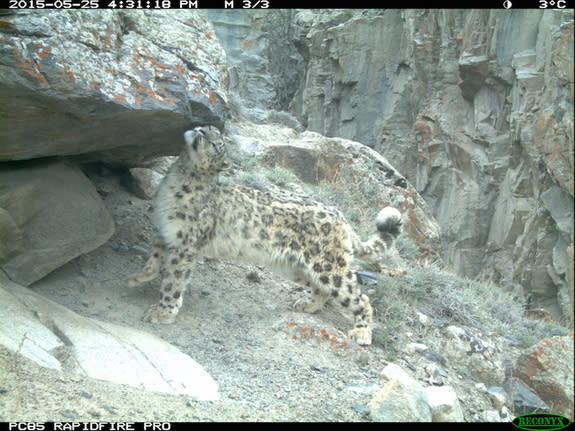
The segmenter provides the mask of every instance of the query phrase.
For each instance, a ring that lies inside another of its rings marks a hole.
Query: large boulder
[[[354,209],[360,208],[370,216],[386,206],[396,207],[403,214],[405,235],[417,246],[419,257],[437,261],[441,260],[439,227],[424,201],[415,189],[383,156],[361,143],[339,138],[328,138],[317,133],[307,131],[299,134],[293,129],[276,125],[258,125],[247,122],[239,122],[234,125],[235,139],[244,151],[257,153],[261,162],[269,167],[286,169],[294,173],[301,182],[316,185],[324,183],[332,185],[334,191],[332,195],[333,205],[342,210],[344,206],[350,206]],[[373,231],[375,217],[366,219],[360,213],[358,224],[359,233],[367,235]],[[350,197],[355,200],[349,203]],[[338,192],[341,196],[338,202]]]
[[[63,372],[80,374],[96,379],[134,386],[150,391],[184,395],[201,400],[218,400],[218,385],[198,363],[175,347],[150,334],[131,328],[83,317],[54,302],[10,281],[0,270],[0,344],[34,361],[42,366],[59,370]]]
[[[428,394],[420,384],[406,373],[402,368],[394,364],[388,364],[382,372],[381,375],[385,382],[383,388],[378,392],[374,396],[368,405],[371,419],[378,422],[432,422],[432,412],[429,402]]]
[[[573,365],[574,361],[574,332],[567,336],[556,336],[542,340],[517,359],[513,371],[513,375],[524,381],[537,392],[541,399],[551,406],[553,412],[564,415],[572,419],[574,418],[574,369]]]
[[[28,159],[56,155],[83,155],[87,158],[119,163],[136,164],[151,156],[177,153],[182,133],[191,126],[203,124],[223,125],[226,101],[226,58],[208,22],[197,11],[145,11],[23,10],[0,16],[0,112],[0,161]]]
[[[427,394],[432,414],[432,422],[464,422],[464,416],[455,390],[450,386],[430,386],[423,389]]]
[[[60,162],[27,162],[29,163],[5,164],[0,169],[0,268],[4,270],[13,281],[27,286],[69,261],[100,246],[110,238],[114,231],[114,223],[112,218],[93,185],[76,166]]]

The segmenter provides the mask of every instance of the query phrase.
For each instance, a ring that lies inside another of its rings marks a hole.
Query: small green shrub
[[[411,241],[405,232],[402,232],[398,237],[396,241],[396,247],[398,251],[400,256],[404,259],[408,261],[413,261],[417,259],[419,255],[418,247],[415,243]]]
[[[273,168],[265,168],[264,173],[265,177],[273,184],[279,187],[284,187],[290,183],[297,182],[298,180],[297,176],[290,170],[277,166]]]
[[[240,184],[242,185],[260,190],[265,190],[268,188],[269,184],[266,178],[262,175],[258,173],[252,172],[241,172],[235,175],[235,180],[236,184]]]

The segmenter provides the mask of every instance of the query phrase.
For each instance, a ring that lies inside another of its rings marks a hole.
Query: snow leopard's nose
[[[204,135],[203,129],[202,131],[200,126],[195,128],[184,133],[184,139],[186,144],[192,146],[195,151],[196,144],[197,146],[196,140],[200,135]]]
[[[205,135],[205,130],[204,132],[203,127],[196,127],[195,129],[189,130],[184,133],[184,138],[186,142],[190,142],[192,140],[198,135]]]
[[[193,140],[193,138],[196,134],[195,130],[189,130],[184,133],[184,140],[188,143]]]
[[[189,131],[184,132],[184,139],[188,140],[189,139],[191,138],[192,140],[195,136],[200,135],[205,135],[206,132],[205,132],[203,127],[195,127],[191,130],[187,130]]]

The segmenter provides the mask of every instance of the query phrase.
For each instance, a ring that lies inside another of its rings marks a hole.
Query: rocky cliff
[[[555,316],[571,317],[573,298],[573,278],[568,273],[573,264],[573,11],[507,10],[307,10],[278,12],[267,16],[247,14],[230,26],[231,15],[223,11],[208,15],[230,58],[242,59],[238,51],[230,48],[251,42],[250,58],[255,61],[240,65],[238,74],[257,87],[268,80],[275,83],[266,89],[284,88],[283,98],[258,97],[258,91],[246,92],[247,84],[239,85],[239,94],[252,105],[277,109],[288,93],[293,95],[288,109],[310,130],[360,141],[382,153],[421,193],[442,228],[443,256],[448,265],[460,275],[493,280],[523,293],[534,305],[550,309]],[[286,58],[284,80],[271,66]],[[283,45],[276,42],[277,29],[283,29]],[[301,77],[297,89],[293,86],[295,77]],[[250,64],[258,64],[262,69],[255,70]]]
[[[292,112],[310,129],[332,136],[341,136],[359,141],[381,152],[422,194],[442,228],[444,259],[455,271],[463,276],[489,278],[499,283],[520,287],[538,305],[551,309],[554,314],[569,316],[572,310],[573,284],[569,287],[565,272],[573,263],[573,11],[407,10],[382,11],[378,16],[354,17],[336,25],[314,22],[309,11],[296,13],[294,21],[302,27],[309,27],[303,38],[308,48],[305,76],[291,106]]]

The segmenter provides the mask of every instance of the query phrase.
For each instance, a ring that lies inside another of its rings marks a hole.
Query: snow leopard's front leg
[[[179,254],[174,250],[168,250],[165,255],[161,271],[162,279],[160,298],[159,303],[152,306],[145,314],[144,320],[154,323],[169,324],[174,323],[183,302],[183,296],[190,277],[192,264],[195,260],[192,256]]]

